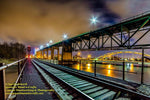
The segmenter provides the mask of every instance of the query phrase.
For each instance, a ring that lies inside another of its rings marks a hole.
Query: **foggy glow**
[[[40,49],[43,49],[43,45],[42,46],[41,44]]]
[[[78,52],[77,55],[80,56],[81,54],[81,52]]]
[[[90,53],[87,57],[87,58],[91,58],[91,57]]]
[[[54,42],[52,41],[51,39],[49,42],[50,44]]]
[[[108,70],[108,71],[107,75],[110,76],[111,72],[111,70]]]
[[[132,63],[130,66],[130,71],[133,72],[134,70],[134,65]]]
[[[111,65],[108,65],[108,69],[112,68],[111,67]]]
[[[49,43],[45,44],[48,46],[49,46]]]
[[[68,37],[67,34],[64,34],[63,37],[65,39],[69,38]]]
[[[91,65],[91,64],[87,64],[89,68]]]

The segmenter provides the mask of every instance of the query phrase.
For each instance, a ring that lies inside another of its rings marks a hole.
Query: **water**
[[[96,64],[96,73],[98,74],[105,75],[105,76],[117,78],[122,79],[123,74],[122,69],[123,69],[121,65],[119,66],[120,65],[104,64]],[[138,83],[141,83],[141,67],[137,67],[133,65],[135,64],[131,64],[127,63],[125,65],[125,80]],[[82,63],[80,67],[80,64],[76,64],[69,67],[73,68],[79,70],[79,69],[84,71],[94,73],[94,64],[88,63],[87,64],[83,63]],[[144,84],[146,84],[150,85],[150,67],[144,67]]]
[[[15,65],[13,65],[9,67],[5,70],[5,83],[13,83],[11,84],[15,83],[18,76],[18,68],[17,64]],[[6,99],[9,95],[8,93],[6,96]],[[7,89],[6,90],[7,92]]]

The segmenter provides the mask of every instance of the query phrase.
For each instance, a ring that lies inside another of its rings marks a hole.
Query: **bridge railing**
[[[120,22],[124,22],[127,21],[140,17],[150,14],[150,11],[146,11],[146,12],[141,13],[137,15],[127,18],[122,19]]]
[[[66,63],[67,61],[64,63],[54,63],[54,61],[50,60],[52,61],[46,60],[45,59],[42,61],[46,61],[50,63],[57,64],[68,67],[68,68],[72,67],[70,68],[77,70],[77,72],[84,72],[88,74],[95,76],[93,77],[98,77],[99,75],[113,77],[113,78],[117,78],[128,81],[135,82],[141,84],[139,83],[143,83],[143,78],[141,77],[144,77],[142,71],[138,71],[138,72],[134,70],[135,71],[132,71],[126,68],[129,67],[133,69],[132,65],[131,67],[131,62],[124,61],[117,63],[113,64],[115,63],[104,61],[100,61],[100,62],[96,60],[87,60],[83,59],[73,60],[74,64],[67,62],[69,63]],[[115,72],[120,73],[119,76],[112,76],[113,73],[117,73]],[[138,76],[138,79],[130,79],[132,76],[137,78]],[[144,68],[144,66],[143,68],[141,64],[141,67],[138,69],[143,70]],[[109,74],[110,75],[102,74],[105,73]],[[115,67],[118,66],[117,68],[112,68]],[[104,67],[99,67],[102,66]]]
[[[150,14],[150,11],[146,11],[146,12],[141,13],[131,17],[121,19],[120,22],[121,23],[132,20],[133,19],[135,19],[146,15]],[[108,24],[110,25],[105,25],[101,27],[101,29],[104,28],[110,27],[114,25],[112,24]],[[98,30],[98,29],[97,28],[97,30]]]
[[[144,82],[144,66],[146,67],[144,63],[144,48],[142,51],[142,59],[140,67],[138,72],[137,71],[133,71],[127,70],[127,67],[131,66],[129,67],[131,68],[132,67],[132,70],[133,68],[131,65],[131,62],[129,61],[130,62],[123,60],[117,63],[110,62],[106,61],[90,60],[80,59],[76,60],[78,63],[78,68],[75,68],[80,71],[80,70],[83,71],[93,73],[93,74],[96,78],[97,75],[98,77],[100,73],[101,75],[103,72],[102,73],[98,71],[105,70],[107,70],[107,73],[110,74],[110,75],[103,74],[105,75],[103,76],[115,77],[113,76],[111,74],[111,71],[122,73],[120,76],[116,76],[115,78],[117,78],[128,81],[135,82],[141,84],[145,83]],[[115,69],[111,67],[112,65],[115,66],[119,66],[119,69]],[[132,78],[132,76],[137,78],[138,76],[138,79],[130,79],[130,75]],[[102,66],[105,65],[105,67],[99,67]],[[86,71],[85,68],[83,66],[86,66]],[[136,66],[139,67],[139,65]]]
[[[12,94],[16,85],[15,84],[12,86],[12,89],[10,93],[9,94],[8,96],[6,89],[7,90],[5,87],[6,87],[6,77],[9,76],[10,79],[13,80],[11,79],[16,77],[14,76],[18,77],[16,81],[15,81],[16,84],[20,81],[20,78],[23,70],[23,66],[25,62],[26,58],[22,58],[24,59],[21,59],[12,63],[5,65],[0,67],[0,98],[1,100],[5,100],[7,97],[7,100],[11,99]],[[7,75],[6,71],[7,72],[8,70],[11,74],[13,69],[14,72],[15,70],[14,74],[10,75]],[[17,75],[18,76],[15,75],[16,73]],[[14,82],[12,83],[11,84],[15,83]],[[10,68],[12,69],[9,69]]]

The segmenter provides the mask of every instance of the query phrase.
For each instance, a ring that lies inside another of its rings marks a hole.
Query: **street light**
[[[45,44],[48,46],[49,46],[49,43]]]
[[[51,39],[49,42],[50,44],[54,42],[52,41]]]
[[[67,34],[64,34],[63,37],[65,39],[69,38],[68,37]]]
[[[99,21],[98,22],[98,17],[94,16],[92,16],[90,20],[92,22],[90,22],[92,26],[93,24],[93,29],[91,30],[95,30],[96,25]]]
[[[90,18],[91,24],[95,24],[94,25],[98,22],[100,21],[97,20],[98,18],[94,16],[92,16],[91,20]]]
[[[40,49],[43,49],[43,45],[42,46],[41,44]]]

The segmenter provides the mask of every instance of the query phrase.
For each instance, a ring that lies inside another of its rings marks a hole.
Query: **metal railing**
[[[122,75],[118,77],[117,75],[117,78],[121,78],[123,80],[129,81],[128,80],[126,77],[127,74],[126,73],[132,74],[135,75],[139,75],[137,76],[141,77],[141,79],[139,78],[137,82],[135,83],[138,83],[143,84],[144,82],[144,66],[145,66],[144,62],[145,64],[144,59],[144,49],[142,49],[142,55],[141,68],[140,66],[141,70],[139,72],[135,71],[130,71],[126,70],[127,64],[127,63],[131,63],[124,60],[121,61],[117,63],[111,63],[114,64],[119,64],[117,65],[122,67],[119,69],[114,69],[108,68],[110,69],[106,68],[99,68],[100,69],[110,70],[120,72],[122,73]],[[85,71],[81,69],[81,66],[84,64],[89,64],[87,63],[93,64],[90,66],[93,66],[93,70],[91,71],[94,71],[89,73],[92,73],[95,77],[99,74],[101,74],[96,71],[98,71],[98,66],[96,65],[104,62],[108,64],[110,64],[110,62],[104,61],[100,61],[100,62],[96,60],[89,60],[81,59],[75,60],[76,59],[72,60],[73,61],[74,61],[74,64],[77,64],[78,62],[79,66],[77,67],[80,67],[76,70],[81,71]],[[45,61],[55,64],[59,64],[63,66],[68,66],[66,62],[65,65],[63,61],[63,63],[59,63],[59,61],[53,60],[46,60],[45,58]],[[133,80],[129,80],[134,82],[136,81]]]
[[[139,80],[141,81],[136,83],[138,83],[143,84],[144,82],[144,65],[145,67],[144,62],[144,48],[142,51],[142,59],[141,64],[142,62],[141,67],[141,72],[132,71],[134,72],[132,72],[125,70],[125,68],[128,62],[123,60],[123,61],[118,63],[118,66],[122,66],[122,68],[121,69],[117,69],[103,68],[99,68],[101,69],[110,70],[120,72],[123,74],[121,76],[123,77],[119,77],[123,80],[128,81],[126,78],[126,74],[125,73],[133,74],[138,75],[136,74],[140,74],[141,79]],[[81,66],[84,64],[92,64],[91,67],[92,65],[94,69],[92,73],[95,77],[99,74],[101,73],[97,73],[97,64],[102,64],[104,62],[106,65],[111,63],[107,62],[108,61],[101,61],[101,63],[100,63],[96,60],[84,60],[80,59],[82,60],[77,60],[77,61],[79,65],[79,66],[78,70],[81,71],[85,71],[81,69]],[[135,81],[132,80],[131,82],[135,82]]]
[[[140,17],[150,14],[150,11],[146,11],[146,12],[141,13],[131,17],[122,19],[120,22],[124,22],[127,21]]]
[[[6,98],[5,89],[6,91],[5,87],[5,83],[6,85],[5,80],[6,76],[5,73],[6,75],[5,71],[6,69],[16,64],[17,64],[18,68],[18,77],[15,83],[18,83],[19,81],[23,70],[20,71],[20,70],[22,66],[20,65],[24,65],[26,58],[22,58],[24,59],[21,59],[12,63],[5,65],[0,67],[0,98],[1,100],[5,100]],[[15,87],[14,85],[13,88],[10,94],[7,99],[8,100],[9,100],[10,96],[11,98],[11,94],[12,94]]]
[[[146,12],[141,13],[131,17],[121,19],[120,22],[120,23],[124,23],[123,22],[131,20],[137,18],[150,14],[150,11],[146,11]],[[115,24],[109,24],[111,25],[106,25],[101,27],[101,29],[104,28],[110,27],[114,25]],[[99,30],[99,28],[95,29],[98,30]],[[119,22],[118,21],[118,23],[119,23]]]
[[[14,62],[0,67],[0,71],[5,69],[13,65],[26,59],[26,58],[19,60]]]

